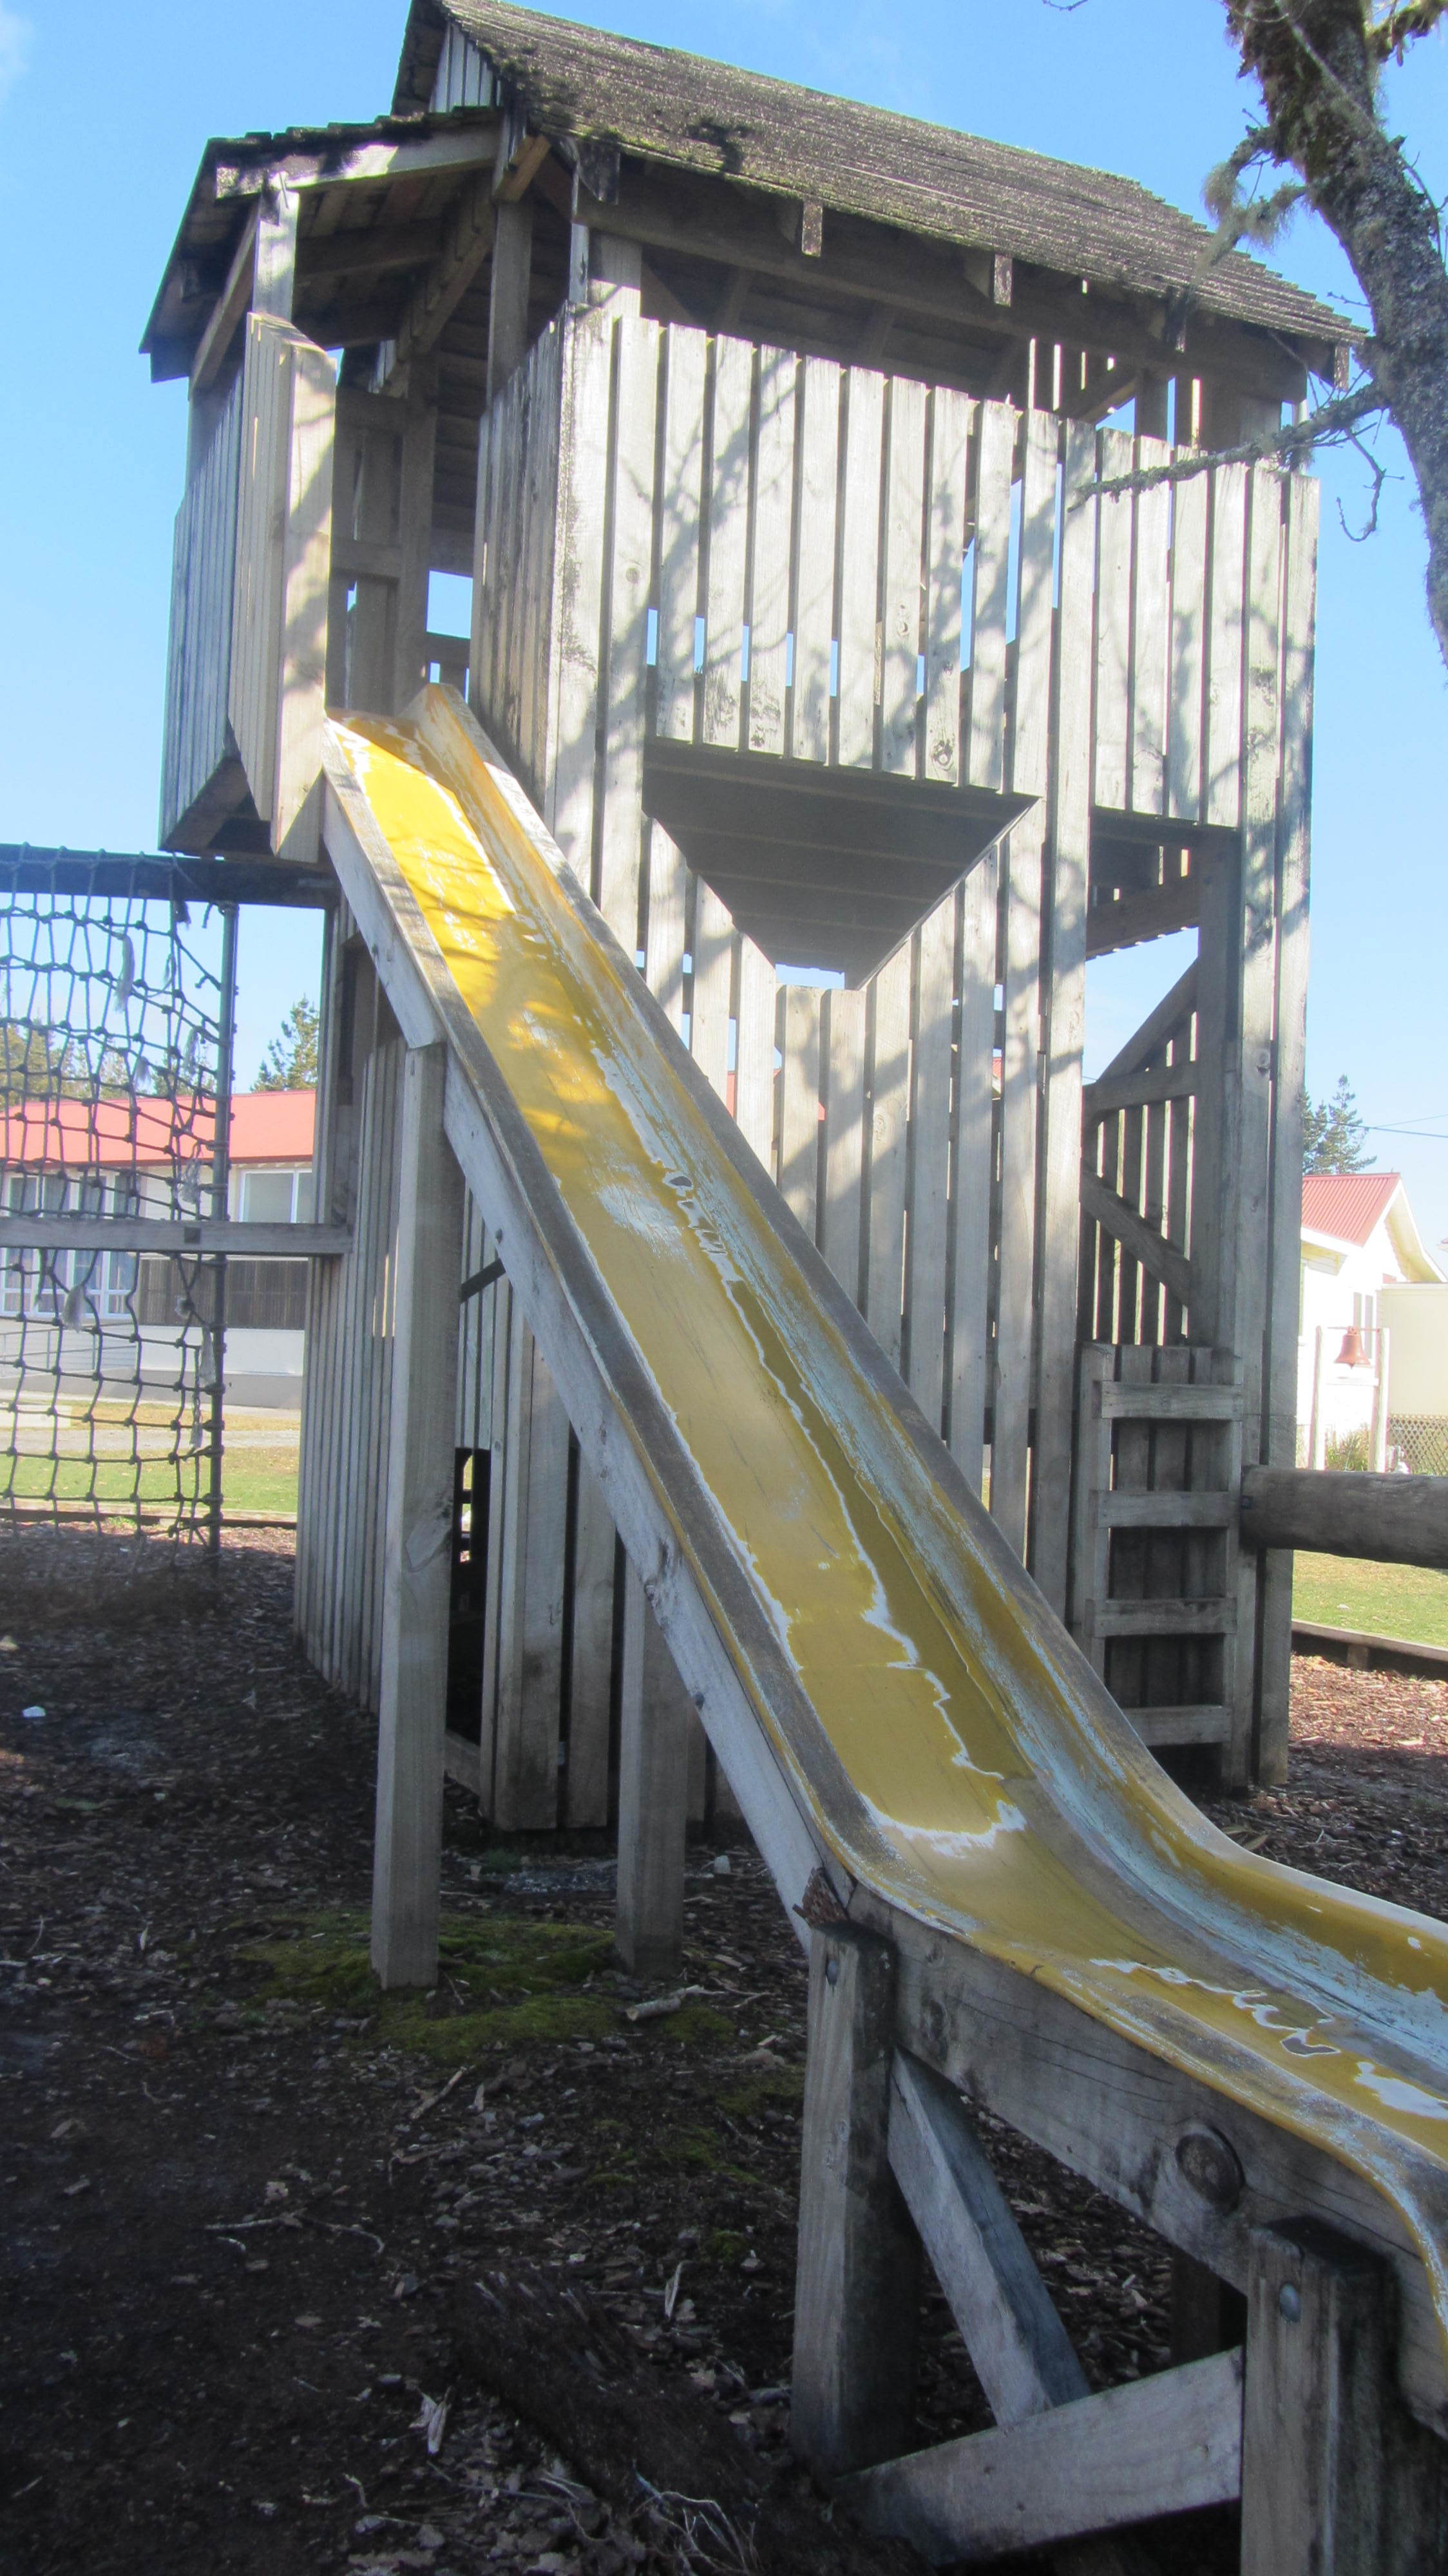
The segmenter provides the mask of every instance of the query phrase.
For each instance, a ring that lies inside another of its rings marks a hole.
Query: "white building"
[[[1362,1432],[1377,1463],[1383,1462],[1391,1416],[1428,1414],[1448,1418],[1448,1278],[1420,1236],[1398,1173],[1310,1174],[1304,1179],[1298,1385],[1299,1452],[1305,1463],[1324,1464],[1331,1444]]]

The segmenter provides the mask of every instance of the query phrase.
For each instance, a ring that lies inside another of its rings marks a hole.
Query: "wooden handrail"
[[[1448,1571],[1448,1477],[1378,1475],[1351,1471],[1279,1469],[1257,1466],[1243,1475],[1240,1523],[1242,1539],[1256,1548],[1308,1549],[1390,1563],[1416,1564]]]

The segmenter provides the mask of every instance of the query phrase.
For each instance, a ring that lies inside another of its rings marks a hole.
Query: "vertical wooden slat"
[[[1207,822],[1235,828],[1239,820],[1242,737],[1242,684],[1247,476],[1243,466],[1227,465],[1215,468],[1211,477],[1210,591],[1207,630],[1203,816]]]
[[[776,975],[772,964],[750,939],[740,936],[738,955],[736,1118],[744,1136],[767,1170],[772,1169],[772,1144],[774,1125]]]
[[[606,1826],[609,1812],[610,1692],[612,1669],[616,1543],[614,1525],[591,1467],[580,1455],[577,1466],[568,1752],[564,1786],[563,1820],[571,1829]]]
[[[993,1072],[998,895],[996,850],[991,849],[977,863],[960,889],[959,1015],[954,1154],[949,1437],[951,1450],[974,1493],[981,1493],[988,1368],[988,1332],[994,1149]]]
[[[647,853],[647,923],[645,939],[645,975],[650,989],[663,1006],[677,1030],[681,1029],[684,1005],[684,964],[686,932],[687,866],[682,854],[660,824],[645,822],[644,837]]]
[[[875,758],[875,714],[878,692],[879,611],[879,559],[885,379],[872,371],[852,369],[848,371],[841,493],[841,589],[838,644],[838,761],[843,766],[872,766]]]
[[[608,666],[599,870],[597,898],[602,913],[631,956],[637,946],[643,818],[643,753],[646,723],[648,613],[652,572],[654,481],[658,370],[658,324],[627,316],[616,327],[616,391],[611,548],[608,591]]]
[[[1033,1465],[1030,1562],[1035,1578],[1060,1616],[1067,1594],[1071,1456],[1076,1395],[1073,1383],[1080,1244],[1081,1078],[1085,1027],[1085,942],[1090,849],[1092,588],[1095,554],[1094,439],[1089,429],[1075,424],[1065,434],[1052,795],[1047,876],[1049,914],[1047,976],[1043,989],[1044,1081],[1042,1107],[1039,1270],[1040,1358]],[[1051,693],[1050,634],[1041,617],[1042,592],[1049,599],[1048,524],[1055,520],[1055,439],[1029,436],[1023,476],[1022,610],[1017,663],[1015,744],[1018,790],[1033,771],[1037,743],[1044,745]]]
[[[1128,802],[1133,495],[1126,492],[1102,497],[1099,502],[1097,597],[1094,803],[1121,810]],[[1104,431],[1099,434],[1099,466],[1103,481],[1131,474],[1133,440],[1124,432]]]
[[[747,748],[759,754],[782,754],[785,747],[787,641],[790,591],[790,555],[794,497],[796,392],[799,361],[792,352],[770,349],[760,353],[753,537],[751,558]]]
[[[1169,488],[1163,485],[1137,493],[1133,583],[1130,804],[1135,812],[1165,812],[1167,713],[1168,572],[1171,496]],[[1136,444],[1137,469],[1145,473],[1167,463],[1170,453],[1164,441],[1143,437]]]
[[[1009,778],[1016,794],[1040,794],[1046,789],[1050,756],[1051,699],[1048,679],[1043,687],[1039,674],[1049,673],[1053,626],[1053,595],[1057,555],[1058,484],[1061,479],[1061,429],[1053,417],[1037,412],[1028,415],[1023,432],[1015,685],[1012,715]],[[1078,672],[1073,662],[1070,677],[1073,696],[1084,699],[1089,713],[1090,677],[1090,625],[1074,647],[1085,669]],[[1086,521],[1093,551],[1088,557],[1088,588],[1094,557],[1094,502],[1084,498],[1085,486],[1079,480],[1072,488],[1080,496],[1074,519]],[[1062,523],[1061,545],[1064,550],[1070,537],[1079,549],[1080,535]],[[1089,434],[1078,428],[1074,436],[1083,442]]]
[[[784,986],[780,996],[780,1140],[778,1181],[783,1197],[812,1240],[816,1235],[820,1147],[821,1063],[821,994],[808,986]]]
[[[790,753],[795,758],[826,762],[830,748],[831,672],[834,633],[841,369],[827,360],[807,357],[803,362],[800,390],[800,523],[793,626],[794,648]]]
[[[621,1693],[616,1944],[625,1964],[637,1978],[653,1981],[677,1975],[682,1959],[685,1839],[687,1820],[691,1707],[636,1570],[626,1568]]]
[[[910,1130],[909,1217],[904,1307],[908,1323],[908,1383],[928,1421],[943,1428],[947,1281],[948,1199],[952,1106],[953,1019],[958,907],[954,888],[926,917],[915,936],[915,981]]]
[[[714,343],[714,367],[710,398],[709,541],[702,733],[704,743],[737,750],[740,746],[750,471],[750,442],[753,353],[747,344],[722,337]]]
[[[870,985],[869,1044],[870,1117],[867,1216],[867,1321],[894,1366],[900,1365],[903,1315],[903,1251],[907,1142],[912,944],[907,940],[878,970]]]
[[[1288,483],[1284,608],[1281,779],[1278,832],[1276,1037],[1271,1186],[1272,1202],[1264,1456],[1267,1464],[1292,1466],[1296,1457],[1298,1279],[1300,1260],[1302,1146],[1301,1115],[1309,954],[1308,915],[1313,648],[1319,487],[1314,479],[1297,476]],[[1287,1552],[1271,1551],[1262,1559],[1256,1777],[1271,1784],[1286,1777],[1293,1559]]]
[[[937,387],[932,396],[925,534],[925,699],[922,715],[925,776],[953,786],[960,777],[962,577],[969,440],[976,407],[967,397],[948,387]]]
[[[696,711],[696,619],[698,614],[704,450],[704,406],[707,342],[704,333],[672,326],[664,334],[663,397],[665,406],[663,483],[660,495],[660,587],[657,648],[656,726],[659,734],[673,740],[693,741]]]
[[[975,540],[967,775],[969,784],[998,791],[1004,786],[1008,594],[1012,473],[1018,415],[1011,405],[985,403],[978,414],[974,536]]]
[[[1197,820],[1201,812],[1205,668],[1208,477],[1203,473],[1175,486],[1172,494],[1170,694],[1167,811],[1176,819]]]
[[[1013,1547],[1025,1556],[1028,1501],[1028,1449],[1035,1334],[1035,1191],[1039,1087],[1041,914],[1043,883],[1044,819],[1038,804],[1016,823],[1001,844],[1005,933],[1002,977],[1004,1000],[1000,1126],[1000,1201],[990,1511]]]
[[[731,916],[703,879],[695,880],[690,1052],[719,1098],[728,1101],[728,1060],[735,936]]]
[[[825,994],[821,1042],[825,1116],[825,1176],[820,1241],[824,1257],[852,1300],[860,1302],[865,1135],[864,1100],[866,1004],[863,992],[841,989]]]
[[[612,326],[606,314],[571,316],[565,332],[560,417],[557,554],[550,662],[550,739],[545,778],[547,822],[583,883],[591,883],[594,789],[599,701],[612,345]]]
[[[556,1825],[566,1518],[568,1426],[548,1369],[515,1305],[509,1374],[508,1445],[503,1501],[503,1552],[498,1620],[498,1665],[493,1818],[505,1828],[549,1829]]]
[[[918,767],[922,604],[922,544],[926,457],[927,393],[922,384],[895,378],[889,386],[888,439],[884,502],[884,547],[882,614],[880,766],[887,772],[914,777]]]

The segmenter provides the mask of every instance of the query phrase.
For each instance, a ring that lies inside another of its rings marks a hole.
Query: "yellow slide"
[[[1146,1752],[881,1363],[874,1371],[844,1302],[741,1146],[729,1150],[686,1053],[641,1002],[638,979],[491,750],[450,692],[430,690],[406,726],[356,719],[329,726],[328,775],[335,806],[364,820],[363,845],[390,858],[395,931],[444,1001],[443,1024],[461,1064],[471,1048],[524,1124],[568,1221],[552,1215],[596,1277],[694,1467],[709,1513],[670,1525],[796,1804],[843,1873],[906,1914],[1029,1975],[1143,2049],[1352,2168],[1395,2208],[1422,2258],[1442,2332],[1448,2324],[1448,1934],[1438,1925],[1240,1851],[1199,1815]],[[743,1586],[794,1686],[791,1717],[757,1684],[762,1652],[731,1610]],[[644,1460],[669,1505],[668,1468]]]

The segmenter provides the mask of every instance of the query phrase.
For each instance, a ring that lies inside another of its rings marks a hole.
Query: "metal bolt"
[[[1278,2300],[1279,2310],[1284,2319],[1294,2323],[1300,2320],[1302,2309],[1302,2301],[1299,2289],[1291,2283],[1284,2283],[1280,2289]]]

